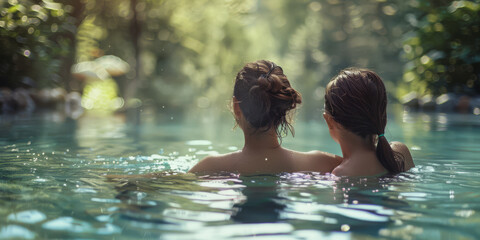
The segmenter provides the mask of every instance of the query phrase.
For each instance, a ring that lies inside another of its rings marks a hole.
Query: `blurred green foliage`
[[[279,0],[275,1],[207,0],[190,1],[186,0],[171,1],[98,0],[86,2],[87,16],[79,31],[77,57],[83,61],[92,59],[91,49],[99,48],[107,54],[117,55],[131,64],[133,71],[117,79],[122,97],[141,96],[159,107],[187,108],[193,106],[202,107],[217,106],[224,107],[230,98],[235,75],[245,63],[261,59],[270,59],[282,66],[293,85],[303,94],[306,115],[322,108],[323,88],[332,76],[343,68],[351,66],[370,67],[380,72],[390,87],[401,78],[403,69],[399,56],[402,49],[402,34],[407,26],[401,14],[408,5],[400,1],[299,1]],[[132,88],[132,82],[136,82],[137,94],[127,94]]]
[[[341,0],[264,0],[77,0],[65,1],[42,0],[10,0],[2,5],[0,25],[1,47],[0,77],[4,86],[17,87],[25,76],[35,80],[39,86],[58,85],[81,91],[86,85],[78,80],[74,84],[67,73],[74,62],[92,61],[103,55],[116,55],[131,65],[129,73],[114,78],[120,95],[128,104],[128,99],[138,98],[159,108],[181,109],[223,107],[230,101],[235,75],[245,63],[262,59],[272,60],[282,67],[294,86],[304,97],[304,114],[309,115],[321,110],[325,84],[342,68],[353,66],[372,68],[382,76],[390,94],[403,94],[412,90],[437,94],[449,91],[479,92],[478,75],[478,50],[479,6],[474,1],[398,0],[345,1]]]
[[[58,2],[49,1],[17,0],[10,0],[7,2],[3,2],[0,11],[0,86],[4,86],[12,88],[20,87],[26,85],[35,85],[39,87],[62,85],[65,80],[63,61],[69,54],[70,46],[74,44],[72,40],[68,35],[75,33],[74,20],[68,15],[72,11],[72,7]]]
[[[407,90],[414,90],[422,94],[430,94],[437,95],[448,92],[467,94],[480,94],[480,4],[476,1],[449,1],[427,0],[418,0],[411,3],[413,11],[405,17],[413,28],[408,34],[403,47],[405,56],[409,61],[406,66],[403,78]]]

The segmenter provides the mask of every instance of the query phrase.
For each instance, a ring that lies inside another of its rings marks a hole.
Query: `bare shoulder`
[[[413,159],[410,152],[408,148],[405,144],[400,142],[395,141],[390,143],[392,150],[402,155],[404,160],[405,167],[405,171],[406,171],[414,167],[415,167],[415,165],[413,161]]]
[[[321,160],[328,161],[335,165],[335,166],[339,165],[342,161],[343,158],[337,155],[331,153],[315,150],[313,151],[307,152],[307,154],[309,154],[315,158]]]
[[[342,159],[341,157],[334,154],[329,153],[315,150],[316,151],[311,151],[298,154],[302,155],[303,160],[304,158],[303,164],[300,164],[299,171],[314,171],[326,173],[326,172],[330,172],[341,163]]]
[[[350,176],[351,174],[348,170],[348,168],[346,168],[342,165],[338,165],[340,166],[335,167],[332,171],[331,173],[336,176]]]
[[[193,167],[187,172],[191,173],[211,173],[224,171],[228,171],[231,166],[232,161],[236,156],[239,152],[234,152],[232,153],[225,154],[219,155],[214,155],[208,156],[203,159],[200,161]]]

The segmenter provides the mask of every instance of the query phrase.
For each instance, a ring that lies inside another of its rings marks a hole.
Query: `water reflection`
[[[238,238],[258,236],[292,239],[299,238],[315,239],[386,238],[411,239],[453,238],[476,239],[480,234],[479,223],[480,175],[478,143],[480,139],[478,116],[413,113],[402,113],[399,118],[389,122],[390,135],[410,146],[417,166],[408,172],[392,178],[341,178],[315,173],[301,173],[247,177],[234,175],[196,177],[185,172],[207,153],[232,151],[241,146],[235,133],[215,131],[220,125],[211,128],[208,137],[197,123],[160,123],[144,118],[141,125],[130,124],[122,115],[106,118],[94,116],[71,120],[42,119],[31,116],[0,117],[0,238],[13,238],[20,236],[27,238],[114,238],[137,239],[139,235],[145,238],[179,239]],[[295,149],[308,150],[328,146],[328,132],[319,124],[298,122],[298,141],[284,140]],[[135,174],[153,174],[147,177],[141,177]]]
[[[323,175],[316,173],[310,173],[300,174],[298,173],[285,175],[283,184],[282,195],[286,197],[286,209],[281,213],[282,218],[287,219],[299,228],[306,228],[320,229],[326,231],[360,232],[370,235],[375,235],[378,230],[387,226],[391,223],[392,209],[388,207],[388,198],[383,196],[378,196],[378,192],[385,188],[385,184],[380,183],[378,179],[374,178],[338,178],[333,176]]]
[[[121,200],[121,204],[117,212],[118,216],[117,220],[129,228],[135,229],[140,226],[145,229],[155,232],[154,230],[160,228],[165,231],[182,229],[187,232],[193,231],[197,230],[205,224],[212,222],[220,222],[229,221],[233,213],[232,206],[236,203],[242,201],[244,198],[240,191],[230,188],[226,189],[226,186],[232,183],[230,178],[225,177],[208,180],[213,184],[202,185],[205,180],[200,181],[192,174],[170,173],[163,173],[149,178],[141,177],[130,177],[126,178],[110,179],[115,185],[118,192],[115,198]],[[237,184],[237,188],[242,187]]]
[[[278,196],[277,189],[278,176],[266,175],[262,175],[258,176],[245,176],[241,177],[242,182],[247,186],[242,190],[242,194],[245,196],[245,200],[239,204],[233,205],[236,212],[232,218],[234,221],[242,223],[266,223],[277,222],[279,219],[279,213],[286,207],[283,203],[283,199]]]

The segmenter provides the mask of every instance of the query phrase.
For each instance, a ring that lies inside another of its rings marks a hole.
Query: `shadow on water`
[[[192,174],[162,172],[145,176],[116,176],[114,175],[108,176],[108,182],[114,183],[117,193],[115,198],[123,202],[127,210],[138,210],[140,211],[154,207],[160,212],[165,210],[165,206],[176,206],[186,204],[191,204],[200,203],[213,208],[228,210],[231,215],[231,220],[242,223],[276,222],[280,220],[279,214],[285,207],[281,199],[276,191],[279,176],[270,175],[244,176],[238,178],[238,176],[211,176],[198,178]],[[226,209],[217,204],[225,200],[234,200],[232,204],[226,205],[230,208]],[[149,216],[141,215],[143,220],[152,220]],[[237,199],[231,199],[233,195]],[[168,196],[166,195],[173,193],[173,195]]]
[[[234,209],[236,209],[236,213],[231,217],[235,222],[244,223],[253,223],[278,222],[280,219],[280,212],[286,207],[282,202],[282,198],[278,196],[277,189],[277,184],[280,176],[268,175],[258,175],[249,177],[245,176],[239,178],[246,187],[242,190],[242,194],[247,198],[244,202],[234,205]]]
[[[186,232],[208,231],[212,227],[221,225],[250,224],[263,224],[268,223],[279,224],[268,230],[255,230],[259,234],[272,234],[276,235],[293,234],[293,229],[304,230],[348,232],[353,231],[359,234],[374,236],[379,236],[380,230],[388,228],[395,220],[395,211],[408,207],[408,202],[388,197],[388,186],[393,181],[402,181],[397,179],[357,178],[338,178],[314,173],[244,176],[211,176],[198,178],[192,174],[165,173],[154,174],[148,178],[134,176],[125,178],[112,177],[108,180],[114,184],[117,191],[116,198],[121,203],[117,212],[117,225],[130,226],[132,231],[141,224],[148,233],[160,235],[170,232],[172,228],[179,228]],[[231,233],[238,237],[249,233]]]
[[[296,229],[314,229],[323,231],[354,232],[373,236],[377,236],[379,229],[387,227],[391,222],[391,210],[381,205],[376,205],[383,200],[373,199],[369,193],[373,193],[374,198],[378,196],[378,192],[382,190],[382,185],[377,178],[339,178],[334,176],[315,173],[295,173],[283,175],[279,185],[279,195],[285,199],[284,203],[286,207],[280,214],[280,218],[294,225]]]

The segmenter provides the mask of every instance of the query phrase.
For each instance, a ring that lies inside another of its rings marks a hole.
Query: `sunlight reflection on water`
[[[408,172],[391,178],[344,178],[307,172],[277,175],[241,176],[237,174],[198,177],[184,173],[200,159],[208,155],[238,150],[244,143],[240,132],[212,132],[187,122],[163,124],[146,121],[141,126],[132,126],[119,117],[108,118],[86,117],[76,121],[54,122],[32,118],[0,119],[0,239],[21,237],[28,239],[47,236],[51,238],[113,238],[136,239],[140,236],[167,239],[247,238],[252,236],[279,239],[317,238],[346,239],[359,237],[378,238],[420,239],[451,238],[476,239],[480,234],[476,225],[480,220],[478,209],[480,205],[480,171],[479,162],[480,122],[477,115],[402,113],[389,121],[388,134],[392,140],[401,140],[411,147],[417,166]],[[284,138],[284,146],[305,151],[314,149],[327,150],[339,155],[339,149],[329,137],[323,122],[297,122],[296,127],[296,139]],[[218,128],[229,129],[232,123],[215,123]],[[134,175],[160,172],[147,178]],[[106,175],[126,175],[122,177],[105,178]]]

